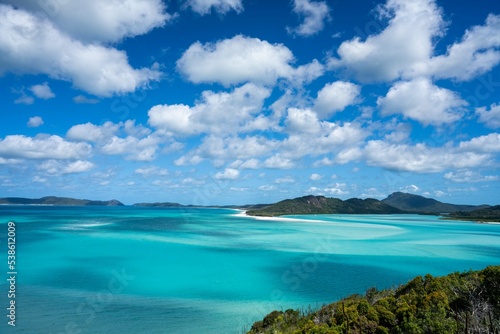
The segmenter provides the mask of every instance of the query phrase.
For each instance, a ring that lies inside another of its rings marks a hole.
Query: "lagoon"
[[[314,308],[375,286],[381,289],[404,283],[416,275],[439,275],[500,264],[500,226],[457,221],[446,221],[434,216],[406,215],[328,215],[294,216],[265,220],[242,216],[238,211],[226,209],[187,208],[2,206],[0,210],[0,246],[6,260],[7,222],[12,221],[16,224],[17,275],[16,306],[16,327],[8,327],[6,316],[0,324],[1,333],[240,333],[274,309],[301,308]],[[0,286],[0,305],[8,306],[7,281],[3,280]],[[7,262],[2,266],[1,271],[7,273]]]

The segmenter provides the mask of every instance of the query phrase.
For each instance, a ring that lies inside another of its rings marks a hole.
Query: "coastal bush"
[[[295,310],[273,311],[261,321],[254,324],[248,334],[344,334],[420,334],[475,333],[496,334],[500,333],[500,266],[491,266],[479,271],[470,271],[462,273],[454,273],[441,277],[434,277],[430,275],[416,277],[398,288],[378,291],[375,287],[367,290],[364,296],[353,295],[331,304],[327,305],[316,311],[303,314]]]

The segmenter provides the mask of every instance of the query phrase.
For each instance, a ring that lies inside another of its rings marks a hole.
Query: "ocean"
[[[277,219],[257,219],[244,216],[236,210],[200,208],[91,207],[0,206],[0,272],[4,278],[0,284],[1,333],[45,334],[90,333],[131,333],[242,333],[272,310],[313,309],[355,293],[362,293],[370,287],[384,288],[395,287],[418,275],[440,275],[500,264],[500,225],[441,220],[434,216],[406,215],[325,215],[293,216]],[[14,223],[15,235],[15,267],[8,268],[8,242],[9,222]],[[15,300],[15,326],[9,325],[9,304]],[[14,275],[15,285],[7,280]],[[13,286],[15,296],[8,297]]]

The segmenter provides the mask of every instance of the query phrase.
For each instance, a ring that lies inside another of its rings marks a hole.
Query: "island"
[[[371,198],[364,199],[354,198],[343,200],[336,198],[328,198],[324,196],[316,196],[310,195],[293,199],[288,199],[269,205],[247,210],[246,213],[251,216],[267,216],[272,217],[286,215],[321,214],[421,214],[441,215],[458,212],[471,212],[475,210],[490,210],[490,205],[460,205],[445,203],[429,198],[417,195],[399,192],[395,192],[383,200],[379,200]]]
[[[117,200],[100,201],[100,200],[77,199],[65,197],[47,196],[37,199],[26,198],[18,197],[12,197],[0,198],[0,205],[40,205],[63,206],[124,206],[124,204]]]

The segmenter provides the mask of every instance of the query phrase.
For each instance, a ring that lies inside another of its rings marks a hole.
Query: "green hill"
[[[369,198],[364,200],[355,198],[349,199],[344,201],[337,198],[329,198],[322,196],[316,196],[310,195],[298,198],[284,200],[274,204],[269,205],[259,209],[252,210],[248,210],[247,214],[253,216],[275,216],[301,214],[382,214],[405,213],[403,211],[393,207],[378,200]]]
[[[433,213],[431,214],[449,213],[459,211],[466,211],[464,212],[490,207],[487,205],[478,206],[470,205],[459,205],[440,202],[434,199],[412,194],[398,192],[394,192],[385,199],[382,202],[404,211],[416,213]]]
[[[263,320],[255,322],[248,334],[340,334],[347,333],[380,334],[411,334],[488,333],[495,334],[500,333],[500,266],[490,266],[483,270],[452,274],[442,277],[434,277],[430,275],[416,277],[408,283],[397,288],[379,291],[374,288],[368,289],[364,295],[354,295],[323,307],[319,311],[303,313],[296,310],[274,311],[267,315]]]
[[[0,204],[5,205],[43,205],[66,206],[123,206],[124,204],[116,200],[102,201],[91,200],[83,199],[78,199],[63,197],[48,196],[37,199],[14,197],[0,198]]]
[[[456,212],[452,213],[447,216],[448,219],[467,220],[486,222],[500,222],[500,205],[490,207],[467,212],[461,211]]]

